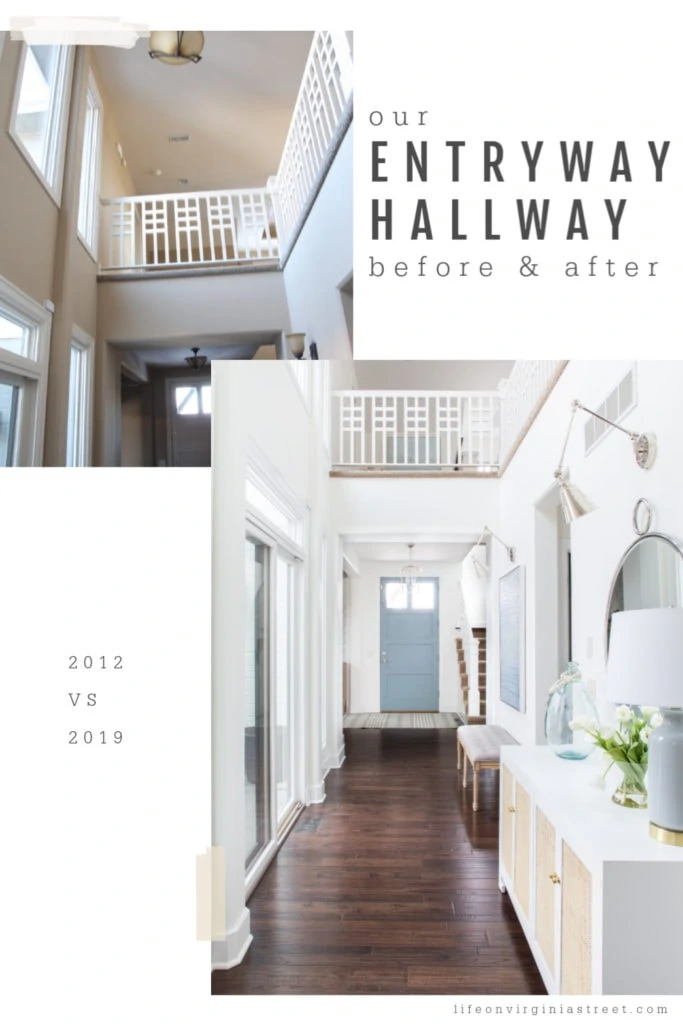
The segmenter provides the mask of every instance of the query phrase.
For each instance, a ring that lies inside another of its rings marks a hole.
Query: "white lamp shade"
[[[615,703],[646,705],[661,707],[683,707],[683,608],[656,608],[618,612],[612,614],[607,669],[607,698]]]

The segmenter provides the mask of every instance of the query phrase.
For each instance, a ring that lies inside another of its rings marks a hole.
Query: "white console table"
[[[547,747],[504,746],[501,751],[499,870],[501,891],[508,892],[549,994],[683,995],[683,849],[662,844],[648,837],[648,811],[619,807],[610,801],[619,781],[617,766],[609,770],[603,790],[599,785],[601,761],[595,754],[581,762],[560,759]]]

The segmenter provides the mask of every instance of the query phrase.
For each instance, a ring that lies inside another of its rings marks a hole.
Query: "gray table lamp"
[[[607,698],[620,704],[658,706],[663,717],[663,724],[651,732],[649,743],[647,784],[651,836],[660,842],[683,846],[683,608],[654,608],[619,612],[612,614],[607,670]]]

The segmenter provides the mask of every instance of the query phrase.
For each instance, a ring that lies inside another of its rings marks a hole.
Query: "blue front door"
[[[409,711],[438,711],[439,704],[438,683],[438,578],[421,578],[411,585],[398,578],[382,578],[380,590],[380,710],[384,712]]]

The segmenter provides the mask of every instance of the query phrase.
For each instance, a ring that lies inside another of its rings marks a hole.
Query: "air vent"
[[[636,371],[634,365],[602,403],[594,410],[599,414],[606,417],[617,424],[637,405],[636,394]],[[585,425],[585,453],[588,454],[598,443],[604,437],[611,432],[612,427],[590,416]]]
[[[190,182],[188,178],[179,178],[178,180],[178,184],[182,185],[186,185]]]
[[[187,142],[190,138],[189,134],[179,134],[175,135],[170,135],[167,140],[171,143],[176,143]]]

